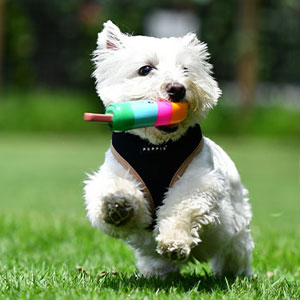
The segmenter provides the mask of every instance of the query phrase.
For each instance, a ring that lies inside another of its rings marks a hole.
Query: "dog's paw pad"
[[[188,255],[184,250],[185,249],[180,248],[179,249],[175,249],[172,251],[168,252],[168,251],[164,253],[165,257],[166,257],[171,260],[178,261],[183,261],[187,259]]]
[[[132,218],[134,211],[133,207],[131,206],[126,198],[127,197],[117,197],[114,195],[109,195],[105,197],[104,202],[104,218],[103,218],[106,223],[117,226],[121,226],[126,224]]]
[[[182,262],[188,259],[190,253],[190,249],[189,247],[185,247],[178,245],[159,245],[157,249],[157,252],[166,258],[173,261]]]

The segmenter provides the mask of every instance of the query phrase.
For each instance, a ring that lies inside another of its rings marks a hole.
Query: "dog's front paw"
[[[107,223],[112,225],[119,226],[125,225],[132,218],[134,211],[134,209],[130,204],[128,200],[127,196],[120,196],[112,194],[108,194],[110,195],[105,196],[103,200],[104,203],[103,208],[103,212],[104,216],[103,220]]]
[[[188,259],[191,249],[189,246],[180,241],[169,241],[167,242],[158,242],[157,251],[159,254],[173,261],[182,262],[186,261]]]

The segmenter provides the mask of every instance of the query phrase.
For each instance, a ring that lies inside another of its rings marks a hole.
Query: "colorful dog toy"
[[[161,99],[159,100],[143,100],[115,103],[111,105],[106,109],[105,114],[85,113],[84,116],[84,120],[87,121],[109,123],[109,125],[113,131],[124,131],[132,129],[156,126],[162,126],[178,124],[183,121],[186,117],[188,109],[188,105],[187,102],[172,102]]]

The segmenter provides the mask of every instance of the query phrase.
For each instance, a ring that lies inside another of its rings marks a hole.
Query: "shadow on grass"
[[[107,288],[117,290],[122,290],[127,292],[138,289],[139,290],[143,290],[147,289],[155,292],[161,290],[168,292],[176,290],[176,292],[202,291],[211,292],[230,290],[231,285],[235,282],[236,278],[217,278],[214,276],[209,274],[201,275],[195,273],[191,274],[187,274],[173,275],[165,279],[161,279],[157,277],[147,278],[143,277],[139,277],[135,274],[130,275],[124,273],[120,273],[113,275],[110,274],[98,280],[102,288]]]

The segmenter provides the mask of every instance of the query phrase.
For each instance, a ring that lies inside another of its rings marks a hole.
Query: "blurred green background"
[[[125,32],[136,34],[149,34],[172,28],[172,24],[166,24],[155,18],[159,15],[172,16],[178,21],[184,19],[209,47],[215,76],[224,92],[217,106],[202,124],[203,132],[222,146],[236,162],[244,183],[249,188],[254,214],[252,230],[256,244],[253,263],[256,274],[284,277],[294,282],[300,281],[300,252],[297,242],[300,238],[299,214],[300,206],[300,2],[296,0],[230,0],[226,1],[208,0],[111,0],[0,0],[0,291],[14,295],[22,292],[27,297],[47,291],[39,283],[27,290],[31,276],[39,276],[53,283],[52,271],[57,270],[62,278],[68,278],[70,285],[61,286],[61,291],[75,289],[76,265],[81,265],[95,273],[94,268],[115,268],[125,272],[135,271],[133,254],[123,245],[106,237],[91,228],[85,216],[82,191],[85,172],[95,171],[103,160],[104,152],[109,145],[110,133],[106,126],[82,122],[85,111],[100,112],[104,110],[95,92],[91,54],[96,46],[97,33],[102,29],[102,23],[110,19]],[[158,28],[151,25],[151,20],[157,20]],[[177,31],[186,33],[183,26]],[[19,277],[20,273],[25,276],[23,281]],[[124,253],[121,260],[118,251]],[[245,293],[252,289],[245,287]]]
[[[173,23],[166,24],[155,18],[159,12],[173,14],[178,22],[180,15],[185,16],[184,22],[193,21],[192,28],[203,41],[207,42],[214,67],[215,76],[223,91],[223,95],[218,106],[206,122],[207,132],[214,133],[299,136],[300,130],[299,114],[300,106],[300,61],[299,57],[300,41],[299,0],[251,1],[237,1],[189,0],[185,1],[173,0],[154,1],[120,0],[107,1],[93,0],[54,0],[50,2],[41,0],[0,0],[0,69],[1,107],[0,130],[19,131],[89,131],[99,127],[86,125],[81,120],[81,115],[84,110],[102,110],[102,106],[97,98],[91,76],[93,69],[91,54],[95,48],[97,33],[101,30],[103,22],[109,19],[113,20],[123,31],[135,34],[155,33],[158,29],[162,32],[166,32],[166,27],[172,28]],[[160,28],[153,28],[153,18]],[[178,32],[186,33],[184,28]]]
[[[150,34],[158,31],[172,33],[169,29],[177,27],[171,21],[167,24],[155,18],[159,12],[175,16],[173,22],[192,22],[191,29],[196,32],[201,40],[207,42],[214,67],[215,76],[223,91],[223,95],[218,106],[205,123],[207,132],[214,133],[299,136],[300,130],[299,114],[300,106],[300,61],[299,57],[300,41],[299,0],[254,1],[176,0],[149,1],[127,0],[68,0],[64,1],[26,0],[0,0],[0,91],[1,107],[0,130],[11,131],[90,131],[99,127],[86,125],[81,120],[82,112],[86,110],[102,110],[102,106],[96,95],[91,74],[93,70],[91,55],[96,46],[97,33],[102,29],[102,23],[111,18],[123,31],[135,34]],[[182,26],[181,31],[184,35],[187,27]],[[159,28],[152,28],[154,22]]]

